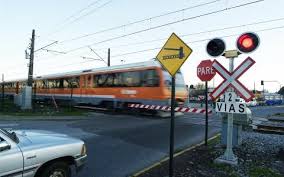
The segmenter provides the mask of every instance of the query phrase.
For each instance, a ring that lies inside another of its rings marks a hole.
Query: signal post
[[[258,47],[259,43],[259,39],[257,35],[253,33],[243,33],[237,40],[236,46],[238,50],[230,50],[225,52],[225,44],[222,39],[216,38],[210,41],[207,45],[207,50],[208,54],[214,57],[225,56],[229,61],[229,71],[224,68],[217,60],[214,60],[212,66],[215,70],[224,80],[219,86],[214,89],[210,96],[212,100],[216,100],[218,98],[223,94],[224,102],[216,102],[216,112],[222,112],[228,114],[227,119],[227,146],[225,154],[216,159],[216,163],[227,163],[233,165],[238,165],[238,158],[234,155],[232,147],[233,128],[233,124],[234,114],[246,114],[245,107],[246,105],[243,103],[236,102],[237,93],[241,97],[246,101],[250,101],[254,96],[238,79],[244,73],[256,62],[248,56],[234,71],[234,59],[238,57],[241,53],[249,53],[253,51]]]

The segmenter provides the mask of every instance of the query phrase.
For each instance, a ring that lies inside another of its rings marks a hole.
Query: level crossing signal
[[[249,53],[255,50],[259,45],[259,38],[255,33],[249,32],[247,33],[245,33],[239,36],[239,38],[237,40],[237,44],[236,44],[239,51],[239,52],[244,53]]]
[[[213,57],[217,57],[223,54],[225,50],[226,46],[225,48],[225,43],[222,39],[218,38],[217,38],[210,40],[207,45],[206,49],[208,54]]]
[[[236,42],[236,46],[238,50],[236,50],[236,56],[243,53],[249,53],[255,50],[259,45],[259,38],[257,34],[250,32],[246,32],[248,33],[243,33],[243,34],[239,36]],[[210,40],[207,45],[206,48],[207,52],[210,56],[215,57],[222,56],[220,55],[227,56],[224,54],[228,52],[227,50],[225,53],[226,45],[225,47],[225,43],[222,39],[218,38],[213,38],[215,39]]]

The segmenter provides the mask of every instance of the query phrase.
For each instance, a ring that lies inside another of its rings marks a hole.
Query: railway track
[[[253,127],[254,131],[263,132],[263,133],[280,134],[284,134],[284,117],[280,117],[275,116],[268,118],[257,118],[257,120],[254,120],[253,123]]]

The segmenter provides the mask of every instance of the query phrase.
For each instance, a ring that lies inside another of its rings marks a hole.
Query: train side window
[[[98,75],[93,75],[93,88],[94,88],[98,87],[97,81],[98,79]]]
[[[48,88],[54,88],[54,80],[48,80],[47,85],[48,83]]]
[[[64,78],[63,81],[63,88],[69,88],[69,84],[70,86],[68,78]]]
[[[121,73],[113,73],[113,86],[116,87],[121,87],[125,86],[123,82],[123,74]]]
[[[108,76],[106,82],[106,87],[114,87],[114,82],[116,75],[115,73],[112,73],[108,74]]]
[[[146,70],[142,72],[142,86],[149,87],[155,87],[159,86],[159,78],[156,70],[152,69],[150,70]]]
[[[48,80],[42,80],[42,88],[45,89],[45,88],[48,89],[49,88],[48,85]]]
[[[79,88],[80,86],[80,77],[74,77],[76,78],[72,78],[72,87],[75,88]]]
[[[59,88],[64,88],[64,79],[62,77],[59,81]]]
[[[102,75],[98,75],[96,76],[97,80],[96,78],[97,84],[97,86],[100,87],[105,87],[107,85],[107,81],[109,76],[108,74],[100,74]]]
[[[141,86],[141,77],[140,72],[136,71],[130,71],[132,72],[128,72],[122,73],[123,77],[122,75],[123,79],[123,84],[127,87],[134,87]]]

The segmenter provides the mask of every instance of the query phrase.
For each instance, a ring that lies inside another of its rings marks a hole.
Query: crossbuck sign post
[[[246,113],[245,108],[245,104],[243,103],[236,102],[236,93],[246,101],[250,100],[254,97],[253,93],[248,90],[238,79],[241,75],[245,73],[255,62],[252,58],[248,57],[234,70],[234,58],[238,57],[239,54],[244,53],[249,53],[256,49],[259,44],[259,40],[258,36],[254,33],[248,32],[250,33],[245,33],[238,37],[236,45],[238,50],[231,50],[225,51],[225,42],[221,39],[214,39],[210,41],[207,45],[207,50],[208,54],[214,57],[220,56],[222,55],[229,59],[229,71],[224,68],[217,60],[214,60],[212,66],[215,70],[224,80],[210,95],[212,100],[216,100],[220,95],[224,94],[224,102],[216,102],[216,112],[224,112],[228,113],[228,117],[227,122],[228,126],[227,131],[227,147],[224,155],[216,159],[216,162],[222,163],[226,163],[236,165],[237,163],[237,158],[234,154],[232,148],[233,122],[233,117],[234,113]]]
[[[226,91],[228,92],[225,96],[225,103],[220,102],[216,104],[216,112],[227,112],[228,114],[227,145],[227,147],[224,155],[220,157],[217,161],[222,161],[220,162],[226,161],[226,163],[237,164],[237,158],[234,154],[232,148],[233,121],[233,113],[245,113],[245,109],[244,104],[236,103],[235,97],[235,91],[243,98],[247,101],[251,100],[253,97],[253,93],[250,92],[243,84],[238,81],[238,78],[252,66],[256,62],[249,57],[243,62],[234,70],[234,57],[229,57],[229,72],[216,60],[213,62],[212,66],[215,70],[224,80],[210,95],[213,100],[217,98]],[[221,111],[222,103],[226,107],[225,111]],[[233,99],[227,98],[231,96]]]

